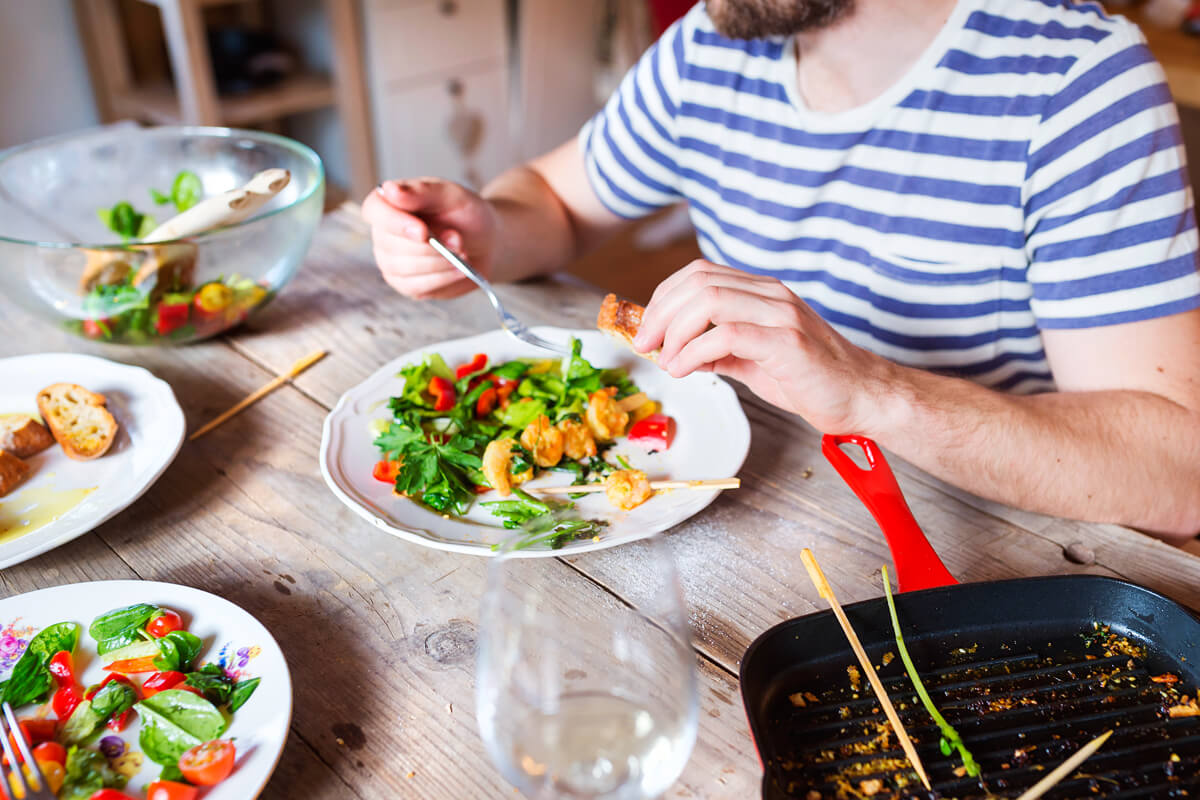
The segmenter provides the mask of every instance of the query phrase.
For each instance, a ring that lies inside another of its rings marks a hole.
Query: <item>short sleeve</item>
[[[1025,190],[1028,278],[1032,287],[1031,306],[1041,328],[1083,328],[1131,322],[1164,316],[1200,307],[1200,269],[1197,258],[1197,230],[1178,117],[1162,72],[1135,26],[1126,22],[1070,68],[1059,91],[1049,99],[1030,146]]]
[[[680,66],[683,62],[683,44],[685,17],[670,27],[642,56],[624,77],[618,89],[599,112],[583,126],[579,136],[588,176],[594,191],[607,208],[624,218],[639,218],[681,199],[677,161],[676,119],[679,106],[678,97]]]

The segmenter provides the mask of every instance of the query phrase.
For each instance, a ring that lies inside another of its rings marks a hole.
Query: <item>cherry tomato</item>
[[[175,671],[168,671],[164,672],[157,672],[152,675],[143,682],[142,687],[144,697],[149,697],[159,692],[178,687],[178,684],[183,683],[186,677],[183,672]]]
[[[47,783],[51,792],[56,795],[61,788],[65,778],[65,768],[63,764],[55,761],[44,761],[40,759],[35,759],[41,772]]]
[[[54,739],[57,726],[55,720],[45,719],[30,719],[19,721],[18,724],[28,743],[32,747]],[[22,764],[24,760],[15,738],[10,732],[9,737],[9,746]],[[7,756],[3,756],[3,762],[6,766],[9,762]]]
[[[164,336],[169,334],[187,323],[189,314],[189,306],[188,302],[176,303],[164,303],[159,304],[155,321],[155,329],[157,333]]]
[[[82,321],[82,331],[86,337],[93,339],[107,338],[110,334],[110,330],[111,320],[105,319],[86,319]]]
[[[180,615],[172,611],[164,609],[162,614],[153,618],[147,625],[146,630],[152,637],[161,638],[172,632],[183,628],[183,624]]]
[[[235,745],[231,741],[221,740],[212,740],[191,748],[180,757],[178,765],[185,778],[193,784],[208,786],[214,785],[225,779],[232,771],[236,755]]]
[[[375,479],[379,481],[394,485],[397,476],[402,466],[402,462],[398,460],[380,460],[376,464],[373,470],[372,474]]]
[[[675,423],[671,417],[655,413],[635,423],[631,428],[627,437],[630,443],[644,447],[651,451],[665,450],[669,448],[673,440],[675,432]]]
[[[130,796],[117,790],[109,788],[105,788],[97,791],[90,795],[89,800],[137,800]]]
[[[164,780],[158,780],[151,783],[147,788],[147,800],[194,800],[198,795],[198,789],[187,784]]]
[[[229,286],[218,282],[213,282],[203,285],[196,294],[193,301],[196,310],[207,315],[214,315],[223,311],[231,305],[234,299],[234,292]]]
[[[65,747],[57,742],[52,741],[48,741],[39,744],[33,748],[32,753],[35,761],[42,762],[54,762],[60,765],[65,765],[67,754]]]

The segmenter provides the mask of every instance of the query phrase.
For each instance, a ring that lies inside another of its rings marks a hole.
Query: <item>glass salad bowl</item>
[[[296,274],[323,210],[325,182],[322,162],[310,148],[284,137],[261,132],[207,127],[139,127],[121,125],[50,138],[0,153],[0,297],[85,338],[138,345],[179,344],[212,336],[237,325],[259,311]],[[150,230],[199,202],[244,186],[257,172],[278,167],[291,173],[286,186],[245,219],[183,238],[140,243]]]

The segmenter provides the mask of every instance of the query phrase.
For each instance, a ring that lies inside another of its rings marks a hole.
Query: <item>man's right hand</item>
[[[475,286],[427,243],[431,233],[482,274],[488,277],[492,264],[491,256],[497,225],[497,217],[490,203],[474,192],[456,183],[434,178],[420,178],[411,180],[387,181],[370,193],[362,205],[363,218],[370,224],[375,259],[387,283],[404,295],[417,299],[438,299],[460,296]]]

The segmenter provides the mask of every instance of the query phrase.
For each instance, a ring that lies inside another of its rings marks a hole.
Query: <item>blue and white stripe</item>
[[[1197,234],[1177,117],[1162,75],[1135,26],[1092,5],[1036,0],[962,0],[927,52],[893,88],[862,108],[830,115],[806,109],[796,87],[795,55],[788,40],[729,41],[716,33],[700,3],[646,53],[580,135],[588,175],[598,196],[613,212],[632,219],[685,199],[703,251],[709,260],[779,277],[851,340],[899,362],[959,374],[1000,389],[1025,392],[1054,388],[1040,338],[1043,329],[1092,327],[1153,318],[1200,306]]]

